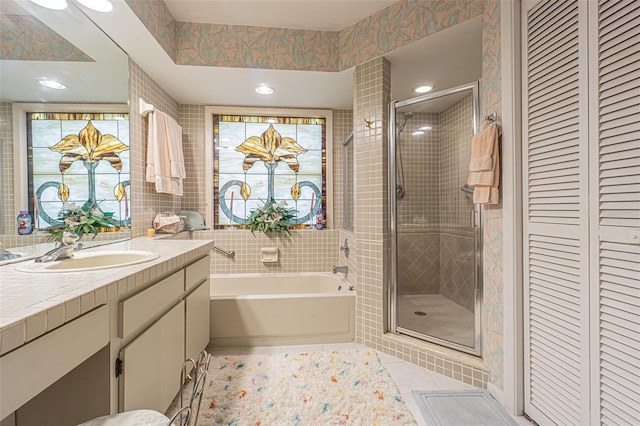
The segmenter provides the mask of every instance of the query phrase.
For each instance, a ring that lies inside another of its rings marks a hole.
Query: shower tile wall
[[[440,294],[471,311],[474,307],[474,238],[470,223],[470,213],[473,208],[472,197],[460,191],[460,187],[466,183],[470,156],[470,145],[473,134],[472,96],[467,96],[440,112],[441,138],[440,167]]]
[[[473,235],[469,227],[469,213],[473,206],[472,201],[459,189],[466,181],[470,152],[470,142],[472,135],[472,96],[467,96],[438,113],[416,113],[407,121],[400,138],[405,174],[406,197],[398,202],[399,294],[441,294],[469,310],[474,307],[474,270]],[[425,124],[433,127],[425,136],[414,137],[410,134]]]
[[[440,169],[439,159],[440,141],[440,114],[430,113],[414,113],[414,116],[406,121],[398,144],[401,152],[404,174],[405,197],[397,202],[398,226],[398,247],[399,265],[398,272],[399,294],[438,294],[440,286],[440,243],[439,239],[440,203],[439,193]],[[433,127],[425,135],[416,137],[411,133],[426,125]],[[401,114],[396,121],[401,124],[404,120]],[[396,161],[400,161],[399,154]]]

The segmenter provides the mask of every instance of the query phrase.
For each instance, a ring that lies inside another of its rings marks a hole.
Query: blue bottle
[[[323,228],[324,220],[322,208],[319,208],[317,212],[316,219],[316,229],[318,230],[322,230]]]
[[[31,234],[33,230],[32,223],[32,218],[28,211],[20,211],[20,214],[17,216],[18,232],[19,235],[27,235]]]

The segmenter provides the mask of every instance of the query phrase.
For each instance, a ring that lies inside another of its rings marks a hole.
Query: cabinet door
[[[185,341],[186,356],[195,359],[200,351],[208,345],[210,336],[209,328],[210,324],[210,302],[209,279],[207,279],[202,283],[191,293],[186,298],[186,343]]]
[[[588,197],[589,145],[588,135],[587,2],[575,0],[523,2],[523,198],[523,266],[525,322],[525,410],[538,424],[589,425],[589,224]]]
[[[593,263],[599,260],[593,279],[598,291],[591,294],[598,307],[598,318],[593,330],[599,334],[594,353],[599,350],[599,363],[592,380],[598,385],[597,400],[592,423],[605,425],[640,424],[640,110],[640,1],[612,1],[600,0],[598,4],[597,53],[597,120],[592,120],[597,126],[594,130],[598,144],[592,163],[597,167],[592,188],[593,207],[591,216],[595,226],[593,234],[598,236]]]
[[[164,413],[179,390],[180,371],[184,358],[185,302],[181,301],[128,345],[122,349],[119,356],[123,364],[123,371],[119,381],[120,391],[119,411],[127,411],[137,409],[152,409]]]

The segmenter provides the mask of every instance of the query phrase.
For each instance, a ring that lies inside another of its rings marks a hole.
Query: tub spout
[[[333,274],[335,274],[339,272],[343,273],[347,273],[348,271],[348,266],[333,266],[332,269]]]

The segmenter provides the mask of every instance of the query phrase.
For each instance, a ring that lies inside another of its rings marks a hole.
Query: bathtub
[[[276,274],[211,275],[210,330],[211,344],[216,347],[240,347],[353,342],[355,338],[355,291],[349,290],[349,285],[341,276],[328,273],[289,273]]]

